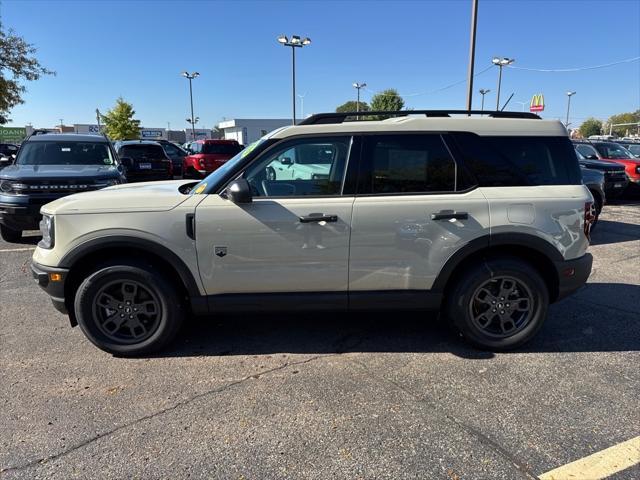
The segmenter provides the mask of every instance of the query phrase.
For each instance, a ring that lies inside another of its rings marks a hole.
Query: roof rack
[[[351,117],[355,119],[359,117],[365,117],[375,115],[380,115],[396,117],[401,117],[411,115],[424,115],[427,117],[450,117],[452,114],[457,115],[484,115],[490,117],[497,118],[542,119],[534,113],[524,112],[498,111],[464,110],[403,110],[401,111],[371,111],[328,113],[322,113],[313,115],[298,123],[298,125],[309,125],[342,123]]]

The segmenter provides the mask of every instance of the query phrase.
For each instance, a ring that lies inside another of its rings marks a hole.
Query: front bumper
[[[1,223],[14,230],[35,230],[39,228],[39,223],[42,217],[40,213],[40,209],[42,205],[25,205],[5,203],[0,203],[0,223]]]
[[[50,297],[55,308],[63,314],[69,314],[65,302],[65,283],[70,269],[59,268],[44,266],[32,261],[31,266],[32,275],[36,282]]]
[[[556,301],[566,297],[574,292],[584,285],[591,273],[593,258],[591,254],[587,253],[581,257],[570,260],[555,262],[555,265],[558,277],[558,295]]]

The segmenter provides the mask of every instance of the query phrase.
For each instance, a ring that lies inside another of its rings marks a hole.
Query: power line
[[[574,68],[556,69],[546,69],[532,68],[522,67],[510,65],[508,68],[513,69],[529,71],[542,72],[573,72],[589,70],[604,68],[625,63],[629,63],[640,60],[640,56],[631,58],[615,62],[604,64],[592,66]]]

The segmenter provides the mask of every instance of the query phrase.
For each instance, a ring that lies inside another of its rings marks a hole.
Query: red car
[[[188,148],[189,155],[184,158],[183,167],[183,178],[190,178],[199,179],[203,178],[218,168],[242,150],[242,146],[236,140],[199,140],[191,143]]]
[[[592,142],[593,147],[596,149],[601,159],[615,162],[624,165],[626,173],[630,181],[634,183],[637,187],[640,187],[640,160],[625,148],[617,143],[611,142]]]

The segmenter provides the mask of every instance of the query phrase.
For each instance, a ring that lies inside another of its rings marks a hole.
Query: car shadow
[[[591,245],[600,245],[618,243],[640,240],[640,225],[616,221],[600,219],[591,235]]]
[[[358,313],[329,314],[280,314],[222,315],[218,317],[194,319],[187,324],[173,345],[157,355],[163,357],[294,354],[332,354],[352,352],[418,353],[450,353],[462,358],[475,359],[493,358],[494,353],[472,348],[435,313],[413,312]],[[551,306],[544,326],[532,342],[513,352],[581,352],[640,351],[640,318],[635,311],[640,299],[640,285],[591,283],[572,296]],[[619,298],[626,298],[621,306]]]

